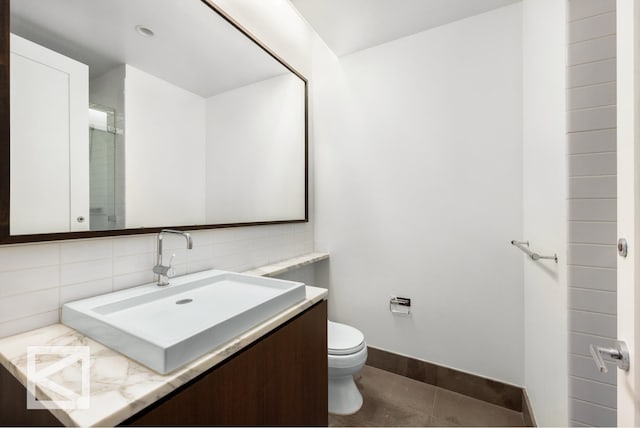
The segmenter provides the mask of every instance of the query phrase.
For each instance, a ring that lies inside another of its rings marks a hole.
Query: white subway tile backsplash
[[[109,278],[113,275],[112,264],[112,259],[105,259],[101,260],[96,260],[60,265],[60,282],[61,286],[82,283],[99,279]]]
[[[213,243],[213,234],[216,229],[210,229],[206,230],[201,230],[189,231],[190,235],[191,234],[194,245],[204,245]]]
[[[194,261],[210,260],[213,256],[213,252],[214,244],[204,244],[202,245],[194,245],[193,249],[186,252],[186,258],[188,263]]]
[[[54,324],[59,322],[59,311],[57,307],[55,310],[11,320],[11,321],[0,323],[0,337],[4,337],[13,335]]]
[[[47,266],[38,268],[26,269],[14,271],[0,272],[0,298],[12,295],[32,292],[51,288],[58,287],[59,281],[59,266]]]
[[[616,176],[599,176],[595,177],[569,177],[569,198],[616,198],[617,192],[617,180]]]
[[[211,233],[210,239],[211,243],[218,244],[232,242],[238,239],[236,237],[238,228],[225,228],[223,229],[216,229],[212,230],[212,235]]]
[[[61,305],[68,302],[81,299],[95,296],[111,292],[113,289],[112,279],[110,276],[109,278],[101,279],[78,284],[60,287],[60,303]]]
[[[253,265],[250,263],[244,263],[237,265],[233,266],[228,269],[229,271],[241,273],[246,271],[251,270],[251,269]]]
[[[614,175],[617,173],[617,163],[616,153],[581,154],[577,155],[569,155],[568,171],[570,177],[583,176]]]
[[[569,222],[568,235],[568,243],[581,243],[602,244],[615,245],[617,240],[616,238],[617,226],[615,222]]]
[[[616,291],[617,277],[616,269],[612,268],[603,268],[576,266],[568,266],[568,285],[574,287],[596,289],[607,291]]]
[[[587,85],[591,85],[609,82],[616,81],[616,58],[584,64],[573,66],[568,68],[568,88],[573,88]]]
[[[137,236],[129,236],[114,238],[113,241],[113,252],[114,256],[121,256],[145,253],[151,253],[155,251],[155,235],[139,235]]]
[[[617,330],[617,320],[616,316],[578,310],[569,310],[569,327],[570,331],[607,337],[615,338]],[[615,293],[611,293],[615,297]]]
[[[9,271],[39,267],[45,266],[58,265],[60,255],[58,243],[46,243],[48,244],[25,245],[0,247],[0,271]]]
[[[617,124],[616,107],[614,106],[609,106],[605,107],[602,107],[568,111],[568,121],[567,126],[569,132],[578,132],[611,128],[615,128]]]
[[[610,408],[575,399],[570,399],[570,412],[572,420],[573,420],[594,426],[607,427],[616,426],[617,422],[617,413],[615,409]]]
[[[617,129],[604,129],[606,130],[589,131],[572,133],[568,134],[568,154],[594,153],[603,152],[615,152],[617,147]]]
[[[155,255],[152,253],[144,253],[142,254],[133,254],[124,256],[114,257],[113,262],[113,273],[115,276],[137,272],[146,271],[151,272],[155,263]]]
[[[569,21],[572,21],[582,19],[616,10],[616,0],[569,0],[568,15]]]
[[[617,264],[617,253],[616,246],[612,245],[600,245],[578,244],[569,244],[568,247],[569,252],[568,257],[568,264],[572,265],[598,267],[609,268],[616,268]]]
[[[568,42],[573,43],[601,37],[616,34],[616,15],[615,10],[607,13],[587,17],[576,21],[572,21],[569,25],[569,35]]]
[[[590,108],[613,105],[616,104],[616,100],[617,96],[616,91],[616,82],[611,82],[602,84],[586,86],[570,89],[567,94],[568,110],[572,110]]]
[[[79,262],[83,261],[103,259],[111,258],[113,255],[113,241],[110,239],[101,239],[99,240],[83,240],[62,242],[60,245],[60,263],[62,264]]]
[[[213,262],[214,268],[217,269],[234,271],[235,267],[242,265],[245,257],[244,254],[238,253],[231,253],[233,254],[222,255],[213,258]]]
[[[57,287],[51,289],[12,296],[5,297],[0,300],[0,323],[27,317],[58,309],[59,305],[59,290]]]
[[[243,248],[243,243],[236,241],[232,242],[224,243],[215,243],[211,245],[211,255],[215,263],[219,258],[233,254],[240,253]]]
[[[154,282],[156,280],[155,276],[150,268],[148,271],[136,272],[128,274],[113,276],[113,290],[116,291],[123,289],[129,288]]]
[[[617,366],[614,362],[604,361],[609,370],[607,373],[601,373],[595,366],[593,359],[590,357],[575,355],[570,355],[569,363],[570,375],[605,383],[612,385],[616,385]]]
[[[192,273],[204,271],[212,269],[214,269],[214,265],[213,261],[209,260],[205,261],[196,261],[188,263],[187,268],[188,273]]]
[[[568,201],[568,221],[606,221],[615,222],[617,218],[617,204],[616,199],[572,199]]]
[[[611,408],[615,408],[617,404],[617,400],[616,387],[614,386],[599,382],[595,382],[590,380],[573,377],[571,377],[569,388],[570,397],[580,400]]]

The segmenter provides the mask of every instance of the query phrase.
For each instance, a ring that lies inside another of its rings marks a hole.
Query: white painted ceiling
[[[130,65],[199,95],[206,97],[289,72],[284,67],[243,34],[229,24],[200,0],[11,0],[11,31],[21,36],[88,65],[92,79],[123,63]],[[150,38],[139,35],[135,30],[136,25],[148,26],[156,33]]]
[[[521,0],[291,0],[294,5],[336,55],[341,56],[397,39],[514,3]]]

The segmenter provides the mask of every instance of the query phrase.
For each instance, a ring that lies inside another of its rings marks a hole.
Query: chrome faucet
[[[157,236],[157,262],[153,269],[153,273],[158,274],[158,279],[157,286],[164,286],[169,285],[169,275],[172,268],[170,261],[168,266],[163,265],[163,234],[173,234],[182,235],[187,241],[187,249],[193,249],[193,242],[190,233],[177,230],[167,229],[162,229]]]

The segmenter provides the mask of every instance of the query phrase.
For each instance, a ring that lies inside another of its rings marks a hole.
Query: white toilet
[[[338,415],[349,415],[357,412],[362,405],[363,399],[352,377],[361,370],[367,360],[367,347],[362,333],[354,327],[334,322],[328,321],[328,401],[329,412]]]

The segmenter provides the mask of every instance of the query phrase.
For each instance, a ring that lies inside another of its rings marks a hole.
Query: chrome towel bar
[[[554,260],[555,263],[558,263],[557,253],[552,256],[542,256],[534,252],[529,249],[529,241],[521,241],[511,240],[511,244],[515,246],[529,256],[532,260],[537,261],[543,259]]]

